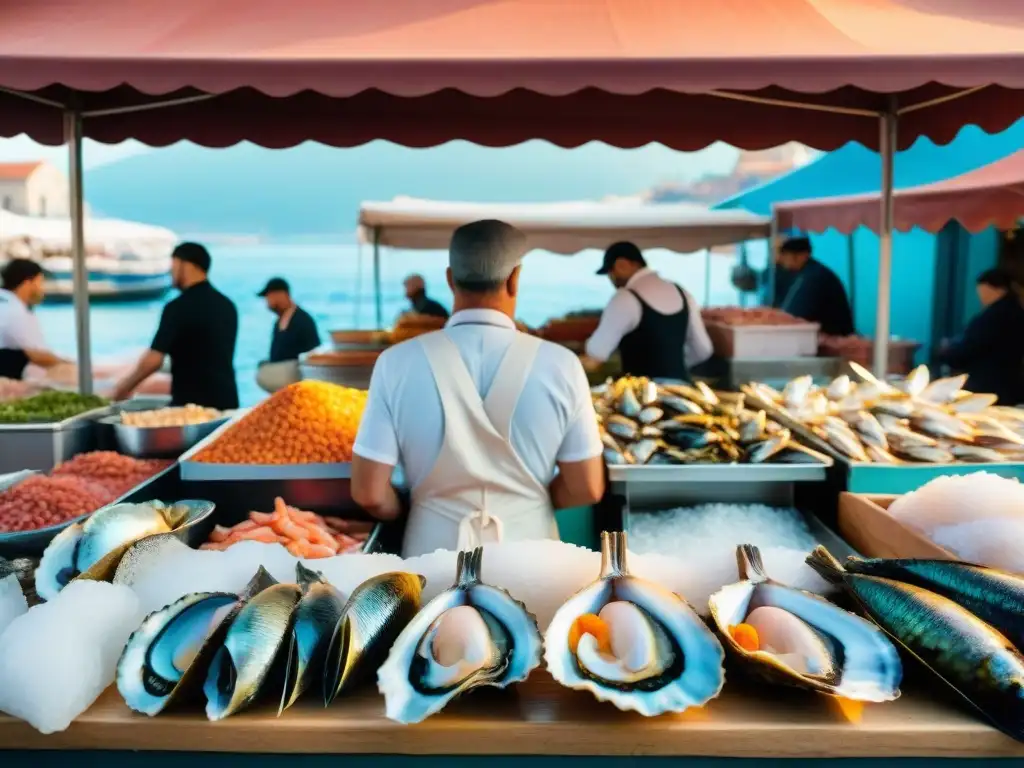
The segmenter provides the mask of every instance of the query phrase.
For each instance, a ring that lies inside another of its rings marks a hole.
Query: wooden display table
[[[0,763],[6,763],[2,750],[83,750],[323,754],[456,755],[695,756],[766,758],[854,757],[1024,757],[1024,746],[997,732],[960,707],[945,691],[912,689],[895,703],[867,706],[859,723],[847,721],[833,701],[809,693],[729,681],[722,696],[700,712],[646,719],[599,703],[587,694],[563,690],[544,673],[537,673],[514,693],[485,691],[464,699],[437,716],[415,726],[401,726],[383,717],[383,700],[370,689],[328,709],[305,700],[279,718],[269,706],[215,723],[208,722],[198,709],[150,718],[130,713],[112,689],[65,732],[44,736],[17,720],[0,716]]]

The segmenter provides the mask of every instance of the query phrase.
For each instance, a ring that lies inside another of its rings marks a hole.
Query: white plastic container
[[[819,324],[812,323],[793,325],[730,325],[708,322],[706,327],[717,355],[724,358],[747,360],[762,360],[817,356]]]

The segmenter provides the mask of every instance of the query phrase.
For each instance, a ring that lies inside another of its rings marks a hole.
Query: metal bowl
[[[161,427],[147,427],[131,426],[121,423],[120,416],[109,417],[103,421],[113,427],[116,443],[121,453],[137,458],[177,458],[211,434],[230,419],[230,415],[223,415],[215,420],[192,425]]]

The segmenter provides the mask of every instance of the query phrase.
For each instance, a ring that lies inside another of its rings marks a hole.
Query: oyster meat
[[[626,533],[605,531],[602,535],[602,568],[598,580],[571,598],[555,614],[545,635],[545,661],[553,678],[567,687],[590,691],[597,699],[649,716],[701,706],[718,695],[724,683],[723,649],[707,626],[681,597],[651,582],[629,575],[626,560]]]
[[[838,607],[819,596],[773,582],[765,572],[759,550],[752,545],[743,545],[736,550],[741,581],[723,588],[708,598],[711,616],[728,649],[751,674],[771,682],[803,688],[852,700],[875,702],[891,701],[899,697],[902,667],[896,648],[875,625]]]
[[[182,531],[208,516],[215,509],[212,502],[187,500],[168,506],[159,501],[137,504],[129,503],[117,504],[100,509],[83,522],[70,525],[54,538],[45,550],[36,574],[36,587],[39,597],[50,601],[74,578],[104,581],[111,580],[123,555],[136,542],[150,536]]]
[[[416,723],[439,711],[458,695],[480,686],[504,687],[524,680],[541,662],[542,640],[534,617],[508,593],[481,581],[482,548],[459,553],[457,578],[454,585],[431,601],[400,634],[378,674],[378,688],[385,698],[387,717],[402,723]]]

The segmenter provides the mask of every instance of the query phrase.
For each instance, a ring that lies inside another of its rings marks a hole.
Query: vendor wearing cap
[[[44,299],[44,273],[39,263],[26,259],[12,259],[0,273],[0,357],[0,378],[21,379],[29,362],[46,369],[71,363],[48,351],[40,322],[33,309]]]
[[[238,329],[238,315],[234,303],[211,285],[208,278],[212,260],[206,248],[196,243],[180,243],[172,253],[172,280],[181,293],[164,307],[158,328],[150,347],[139,360],[134,369],[116,386],[114,400],[126,399],[146,379],[161,369],[167,356],[171,357],[171,388],[172,404],[178,406],[192,404],[222,410],[238,408],[239,402],[233,361]]]
[[[456,229],[450,244],[448,282],[454,294],[453,313],[444,329],[406,341],[383,352],[374,367],[367,404],[355,442],[351,489],[354,500],[378,519],[391,520],[400,514],[399,500],[391,484],[393,469],[400,463],[411,491],[411,507],[403,545],[403,556],[475,547],[485,541],[558,538],[554,509],[590,505],[602,497],[604,486],[602,448],[588,384],[580,363],[568,350],[517,331],[514,322],[522,257],[528,248],[523,233],[499,221],[479,221]]]
[[[847,336],[855,333],[851,308],[844,286],[835,273],[819,261],[813,258],[810,240],[806,237],[793,237],[785,241],[780,247],[776,257],[777,266],[787,274],[789,288],[778,307],[794,316],[820,325],[820,333],[833,336]]]
[[[272,331],[269,360],[260,363],[257,372],[257,384],[266,391],[274,392],[299,380],[298,360],[300,356],[317,348],[321,344],[316,324],[311,315],[295,303],[290,293],[290,286],[283,278],[275,277],[269,280],[258,296],[264,298],[268,309],[277,316]]]
[[[622,363],[622,372],[627,375],[688,381],[690,367],[707,360],[713,354],[713,346],[702,320],[698,303],[686,290],[662,277],[648,266],[639,248],[631,242],[618,242],[608,248],[598,275],[607,275],[617,290],[603,312],[598,327],[586,344],[584,364],[588,369],[596,369],[618,349]]]

